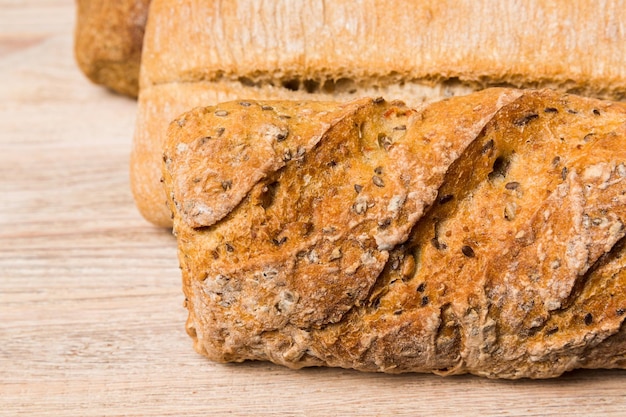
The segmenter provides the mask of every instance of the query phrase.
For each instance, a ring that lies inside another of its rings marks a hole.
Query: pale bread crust
[[[187,328],[197,351],[217,361],[267,360],[294,368],[323,365],[386,372],[470,373],[495,378],[552,378],[575,368],[626,368],[626,226],[626,105],[542,90],[490,89],[464,97],[457,97],[416,109],[398,103],[364,98],[347,104],[237,101],[189,111],[170,125],[162,169],[178,243],[188,317]]]
[[[566,1],[548,2],[537,0],[506,2],[495,0],[471,1],[410,0],[394,2],[375,0],[322,2],[313,0],[264,2],[250,1],[156,0],[151,11],[144,64],[149,70],[142,74],[142,87],[172,82],[227,81],[245,78],[250,82],[298,78],[323,81],[343,78],[353,80],[356,86],[393,84],[400,81],[425,80],[433,83],[454,78],[483,87],[495,83],[517,85],[555,87],[614,98],[626,94],[626,55],[622,22],[626,21],[626,9],[622,1],[606,1],[602,6],[586,2],[572,4]]]
[[[172,226],[160,185],[159,165],[167,126],[172,119],[197,105],[210,105],[234,99],[340,100],[382,96],[403,101],[412,107],[453,95],[460,95],[489,86],[544,87],[613,99],[622,99],[626,93],[626,36],[620,25],[626,18],[626,7],[618,0],[605,2],[602,7],[590,2],[548,2],[529,0],[520,2],[484,1],[401,1],[395,6],[383,0],[319,2],[310,0],[267,2],[248,1],[154,0],[147,27],[142,66],[139,117],[135,133],[131,169],[133,192],[140,211],[149,221],[162,226]]]

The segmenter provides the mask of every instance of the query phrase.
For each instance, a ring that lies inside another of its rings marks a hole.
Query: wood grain
[[[129,189],[127,167],[137,103],[90,84],[75,67],[72,51],[74,7],[72,0],[0,0],[0,147],[3,157],[0,173],[0,416],[140,416],[271,415],[318,416],[351,415],[591,415],[618,416],[626,414],[626,371],[579,371],[551,381],[494,381],[468,376],[445,378],[429,375],[380,375],[333,369],[289,370],[263,363],[216,365],[195,354],[184,330],[185,314],[174,240],[169,231],[152,228],[136,212]]]

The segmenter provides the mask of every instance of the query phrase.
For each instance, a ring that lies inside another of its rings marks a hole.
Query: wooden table
[[[0,415],[59,416],[308,415],[542,415],[626,415],[626,371],[579,371],[551,381],[494,381],[468,376],[444,378],[430,375],[391,376],[333,369],[290,370],[264,363],[217,365],[196,354],[184,330],[185,313],[176,253],[176,243],[169,231],[152,227],[137,214],[129,189],[128,164],[136,107],[134,100],[117,96],[89,83],[76,68],[71,51],[75,4],[70,0],[0,0],[0,148],[3,160],[0,166]]]

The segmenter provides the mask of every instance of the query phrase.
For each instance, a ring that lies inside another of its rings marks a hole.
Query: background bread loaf
[[[397,102],[363,99],[345,104],[238,101],[192,110],[170,125],[163,163],[165,187],[173,214],[189,318],[188,330],[198,351],[216,361],[268,360],[294,368],[323,365],[386,372],[470,373],[498,378],[548,378],[576,368],[626,368],[626,244],[626,105],[553,92],[491,89],[414,109]]]
[[[148,220],[163,226],[172,225],[159,181],[161,155],[167,126],[172,119],[195,106],[237,99],[348,100],[366,96],[402,100],[412,107],[453,95],[460,95],[489,86],[546,87],[598,97],[621,99],[626,92],[626,35],[622,29],[626,16],[626,3],[617,0],[605,1],[601,7],[593,3],[527,0],[518,2],[485,1],[395,1],[371,0],[324,2],[316,0],[260,2],[245,0],[210,2],[195,0],[155,0],[152,5],[146,35],[139,102],[139,114],[134,141],[131,169],[132,186],[139,209]]]
[[[139,86],[139,77],[143,40],[150,0],[123,0],[109,1],[87,0],[76,0],[77,16],[75,34],[75,55],[77,63],[86,76],[93,82],[107,87],[119,93],[137,98]]]

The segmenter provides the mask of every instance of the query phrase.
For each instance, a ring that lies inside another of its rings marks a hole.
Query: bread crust
[[[412,107],[455,95],[463,95],[489,86],[544,87],[604,98],[623,99],[626,92],[626,37],[619,24],[626,20],[626,8],[621,0],[609,0],[600,7],[593,3],[546,2],[533,0],[519,2],[485,1],[432,1],[414,0],[390,3],[382,0],[320,2],[315,0],[264,2],[249,1],[209,2],[197,0],[155,0],[150,12],[143,58],[138,122],[135,134],[131,170],[133,190],[140,212],[152,223],[169,227],[171,223],[160,184],[160,163],[167,125],[178,115],[198,105],[205,106],[236,99],[321,100],[341,101],[380,96],[401,100]]]
[[[137,97],[139,86],[139,76],[144,33],[149,8],[150,0],[124,0],[110,1],[76,0],[77,14],[74,51],[76,60],[83,73],[94,83],[105,86],[116,92],[132,97]]]
[[[398,102],[364,99],[345,104],[237,101],[190,111],[170,125],[163,164],[164,183],[174,217],[188,316],[187,328],[197,351],[216,361],[267,360],[294,368],[323,365],[384,372],[432,372],[443,375],[469,373],[495,378],[548,378],[576,368],[626,368],[626,240],[626,105],[578,97],[547,90],[488,89],[468,96],[452,98],[417,110]]]
[[[156,0],[152,13],[144,63],[150,70],[142,75],[142,86],[176,82],[236,80],[249,84],[283,81],[294,90],[298,82],[303,90],[324,91],[326,81],[342,80],[356,88],[365,85],[380,85],[417,80],[433,83],[457,78],[462,82],[483,87],[498,84],[557,88],[616,99],[626,94],[625,44],[626,36],[620,29],[620,23],[626,21],[626,9],[622,1],[608,1],[601,6],[591,3],[547,2],[532,0],[512,3],[494,0],[472,1],[411,0],[399,2],[376,0],[322,2],[311,0],[262,3],[251,1],[208,2],[200,0]],[[316,81],[318,85],[305,84],[306,80]]]

